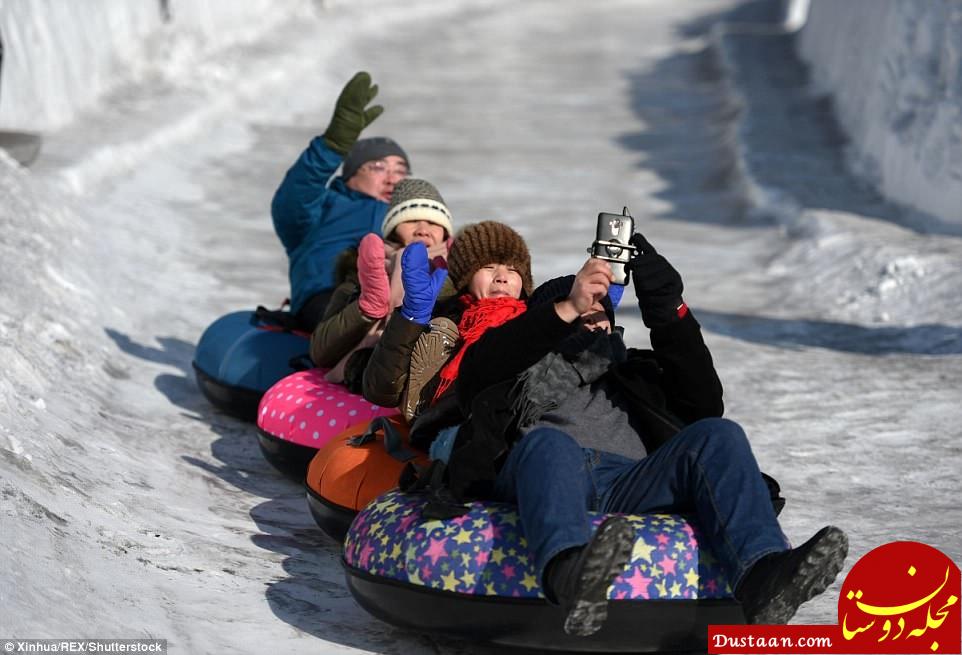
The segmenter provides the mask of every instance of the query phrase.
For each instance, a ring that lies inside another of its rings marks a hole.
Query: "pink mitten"
[[[384,243],[379,235],[372,233],[367,235],[361,240],[358,251],[358,276],[361,289],[361,293],[358,301],[359,307],[364,315],[373,319],[381,319],[390,312],[390,284],[385,265],[385,256]]]

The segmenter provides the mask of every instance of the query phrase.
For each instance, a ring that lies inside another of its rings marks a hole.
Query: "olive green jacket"
[[[363,340],[377,320],[364,316],[359,307],[358,300],[360,292],[357,269],[357,249],[349,249],[339,254],[335,272],[337,284],[325,310],[323,318],[312,333],[310,347],[310,357],[316,366],[324,368],[333,368]]]

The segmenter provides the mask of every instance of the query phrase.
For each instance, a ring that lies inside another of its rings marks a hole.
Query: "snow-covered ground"
[[[828,522],[848,530],[853,547],[848,566],[873,547],[898,539],[923,540],[962,562],[962,510],[959,506],[962,362],[962,238],[919,232],[911,213],[886,201],[845,172],[841,140],[831,116],[808,88],[789,36],[709,29],[719,21],[772,19],[731,1],[613,0],[603,3],[487,0],[470,3],[342,3],[315,12],[301,7],[253,41],[210,52],[190,66],[137,61],[151,72],[114,87],[94,107],[47,135],[41,159],[28,171],[0,154],[0,637],[153,637],[169,639],[171,652],[301,652],[456,653],[488,649],[387,627],[358,608],[344,587],[337,546],[314,528],[300,487],[275,472],[260,456],[252,427],[215,412],[199,395],[190,367],[194,345],[206,325],[228,311],[279,302],[287,293],[285,256],[269,225],[269,200],[287,166],[326,123],[340,84],[359,68],[373,72],[386,111],[370,132],[396,136],[412,156],[414,173],[436,183],[461,224],[490,218],[512,222],[531,244],[537,281],[575,270],[583,260],[597,212],[631,207],[640,228],[685,276],[686,298],[703,325],[726,390],[727,415],[745,425],[764,469],[779,479],[789,503],[782,515],[785,532],[797,542]],[[798,623],[832,623],[836,617],[837,586],[798,612]],[[628,297],[620,313],[630,343],[645,345],[646,331]]]

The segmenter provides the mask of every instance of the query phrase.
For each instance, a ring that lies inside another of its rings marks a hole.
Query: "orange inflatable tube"
[[[375,498],[397,486],[399,475],[408,462],[427,467],[429,460],[427,454],[412,448],[408,440],[409,427],[403,417],[399,415],[381,417],[352,426],[323,446],[310,462],[305,480],[308,502],[316,522],[330,536],[342,542],[355,515]]]

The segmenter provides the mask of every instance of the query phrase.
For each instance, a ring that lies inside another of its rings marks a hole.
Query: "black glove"
[[[324,134],[325,141],[330,148],[342,155],[346,155],[354,145],[363,129],[377,118],[385,110],[381,105],[375,105],[365,109],[378,93],[378,85],[372,85],[370,75],[363,71],[357,73],[345,86],[337,99],[333,115],[329,125]]]
[[[640,306],[644,323],[650,328],[667,325],[678,320],[685,315],[687,309],[682,300],[683,283],[680,275],[664,257],[656,252],[653,246],[639,233],[634,233],[629,242],[638,249],[636,254],[625,266],[631,273],[637,298]]]

